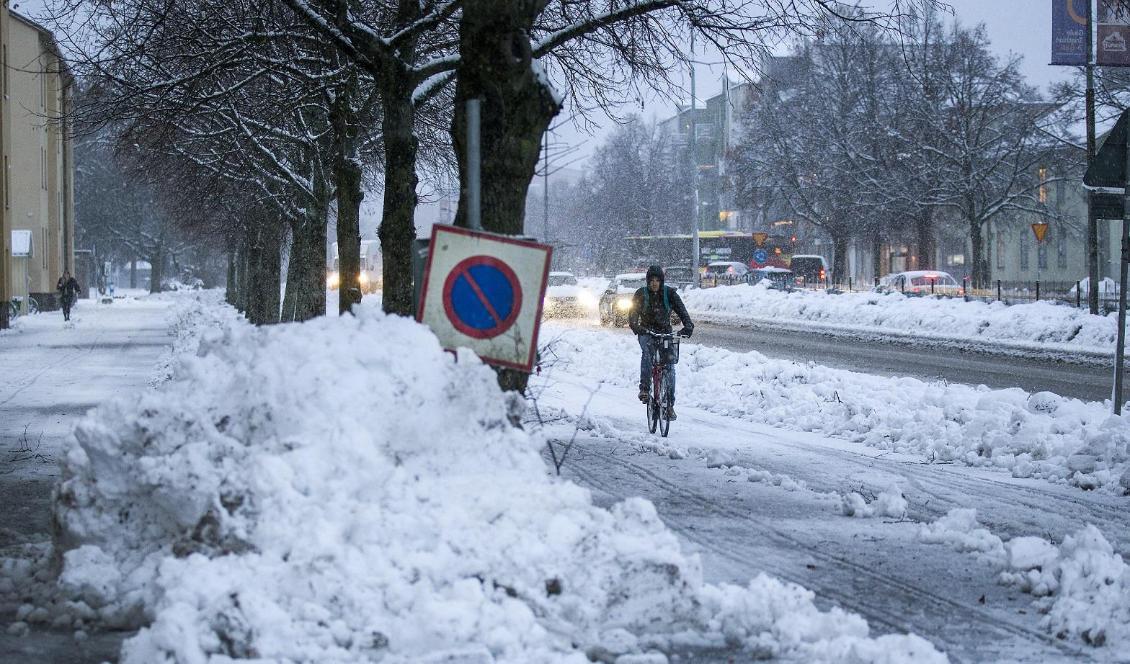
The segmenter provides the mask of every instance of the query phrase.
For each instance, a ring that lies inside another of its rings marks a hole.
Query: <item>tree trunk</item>
[[[152,294],[161,292],[161,282],[163,278],[163,269],[164,257],[161,249],[157,249],[149,256],[149,260],[151,267],[149,292]]]
[[[473,0],[465,3],[460,30],[460,66],[456,90],[456,107],[451,131],[459,167],[461,193],[455,224],[467,225],[466,103],[468,99],[482,98],[481,127],[481,217],[484,230],[513,235],[523,234],[527,193],[540,155],[542,138],[551,121],[561,111],[561,104],[545,80],[534,73],[529,37],[534,21],[546,3],[536,0]]]
[[[416,172],[418,141],[414,133],[415,110],[410,95],[412,89],[406,72],[391,70],[382,83],[381,93],[383,109],[382,127],[385,156],[385,181],[382,216],[378,234],[381,244],[383,263],[383,308],[385,312],[408,316],[416,314],[412,308],[413,289],[411,263],[412,244],[416,237],[414,215],[418,200],[416,190],[418,179]]]
[[[259,325],[276,324],[280,321],[281,253],[283,229],[279,222],[268,219],[255,225],[249,234],[248,267],[248,281],[244,286],[247,318],[252,324]]]
[[[934,258],[935,243],[932,208],[926,208],[915,220],[917,269],[924,270],[935,269],[935,256]]]
[[[130,267],[129,286],[132,290],[137,288],[137,260],[133,259],[130,263]]]
[[[829,283],[836,285],[846,284],[847,280],[847,258],[849,239],[847,235],[843,236],[833,236],[833,261],[831,278]]]
[[[336,182],[338,265],[339,282],[338,297],[339,314],[350,312],[356,295],[359,302],[361,287],[359,277],[361,270],[359,217],[363,193],[361,189],[362,170],[355,155],[356,119],[350,107],[354,82],[348,81],[345,89],[339,94],[331,111],[330,120],[333,127],[336,155],[334,171]]]
[[[234,306],[237,297],[236,286],[236,269],[238,250],[230,250],[227,254],[227,265],[225,291],[225,302],[230,305]]]
[[[982,231],[982,225],[975,220],[971,219],[968,221],[970,234],[972,259],[971,282],[975,288],[984,288],[988,286],[988,279],[987,268],[984,255],[984,245]]]
[[[483,230],[512,235],[523,234],[527,195],[541,151],[542,138],[551,121],[561,111],[561,105],[545,78],[535,73],[529,37],[535,20],[545,6],[545,0],[470,0],[464,4],[460,27],[460,62],[455,99],[456,106],[451,131],[459,168],[461,191],[455,224],[466,227],[468,222],[467,196],[468,190],[466,150],[466,101],[481,98],[481,217]],[[499,369],[499,384],[504,390],[524,392],[529,374],[507,369]]]
[[[292,239],[287,275],[286,287],[281,320],[287,322],[308,320],[326,314],[326,228],[328,204],[328,194],[324,180],[319,176],[314,177],[314,194],[308,204],[304,215],[291,225]]]
[[[882,237],[877,233],[871,237],[872,273],[872,277],[874,281],[883,276],[882,253]]]

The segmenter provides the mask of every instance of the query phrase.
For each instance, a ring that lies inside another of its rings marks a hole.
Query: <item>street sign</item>
[[[768,233],[762,232],[754,232],[752,236],[757,246],[759,247],[763,246],[766,241],[768,237]]]
[[[760,265],[764,265],[768,262],[769,258],[769,254],[767,250],[763,248],[759,248],[754,251],[753,256],[755,262]]]
[[[1032,223],[1031,227],[1038,243],[1044,242],[1047,232],[1049,224],[1047,223]]]
[[[1096,155],[1087,169],[1083,178],[1084,186],[1090,189],[1107,190],[1103,193],[1116,193],[1121,194],[1126,180],[1126,160],[1125,153],[1127,142],[1128,125],[1130,125],[1130,111],[1123,111],[1113,128],[1097,142]],[[1117,218],[1122,218],[1120,213]]]
[[[1130,66],[1130,46],[1128,42],[1130,38],[1130,8],[1125,0],[1099,0],[1099,10],[1098,15],[1096,64],[1100,66]]]
[[[534,366],[544,296],[552,251],[551,247],[533,242],[445,225],[437,225],[433,228],[417,320],[429,325],[444,347],[450,349],[465,347],[474,351],[487,363],[528,371]]]

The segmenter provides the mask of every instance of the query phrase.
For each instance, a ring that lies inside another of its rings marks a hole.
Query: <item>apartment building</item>
[[[0,274],[0,328],[7,325],[8,302],[14,297],[25,303],[33,298],[43,311],[58,308],[55,284],[64,270],[74,271],[74,236],[73,153],[68,121],[70,106],[70,76],[51,31],[11,10],[6,1],[0,13],[0,54],[2,58],[0,119],[3,163],[0,195],[3,205],[3,231],[0,245],[4,258]]]

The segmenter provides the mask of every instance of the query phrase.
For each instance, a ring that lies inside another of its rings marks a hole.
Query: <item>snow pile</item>
[[[908,503],[900,489],[896,486],[891,486],[869,501],[860,492],[850,492],[842,496],[842,512],[845,516],[862,518],[885,517],[901,519],[906,517]]]
[[[649,502],[633,498],[606,510],[592,506],[588,490],[549,477],[539,452],[544,442],[514,426],[522,403],[502,397],[492,371],[465,354],[456,364],[424,327],[362,306],[359,315],[255,330],[232,316],[202,339],[195,357],[183,359],[157,391],[104,405],[80,422],[66,456],[56,506],[61,591],[102,626],[143,628],[123,646],[123,662],[193,661],[410,662],[584,662],[589,655],[607,660],[676,645],[741,647],[760,656],[788,656],[803,661],[946,661],[929,643],[913,635],[869,639],[865,621],[839,610],[819,611],[808,590],[761,576],[746,587],[704,585],[698,559],[684,554]]]
[[[1001,570],[1000,581],[1037,597],[1045,597],[1037,604],[1045,615],[1042,625],[1059,639],[1072,638],[1096,647],[1107,646],[1117,652],[1130,647],[1130,568],[1097,528],[1090,524],[1066,537],[1060,547],[1043,538],[1030,536],[1014,538],[1006,542],[979,525],[975,509],[954,509],[938,520],[921,528],[918,536],[925,542],[947,544],[960,551],[977,553],[980,557]]]
[[[174,373],[176,363],[182,358],[195,355],[202,340],[221,336],[223,331],[244,318],[234,308],[220,305],[224,299],[224,292],[220,290],[193,290],[163,293],[150,297],[175,301],[169,321],[170,334],[175,338],[171,348],[162,355],[150,384],[155,385],[168,380]]]
[[[882,377],[769,358],[757,352],[741,353],[684,342],[677,370],[677,401],[716,413],[789,429],[814,432],[937,461],[956,461],[972,465],[1008,469],[1016,477],[1033,477],[1116,493],[1130,492],[1130,419],[1110,415],[1107,405],[1064,398],[1045,392],[1031,394],[1019,389],[994,390],[957,384],[929,383],[913,378]],[[544,329],[556,338],[541,353],[553,370],[630,389],[638,379],[639,347],[633,337],[594,330],[564,329],[549,325]]]
[[[1009,306],[999,302],[966,301],[956,298],[907,297],[900,293],[882,294],[869,292],[834,294],[823,291],[780,291],[759,284],[730,286],[688,291],[682,295],[687,308],[696,319],[727,323],[757,322],[797,324],[880,334],[899,333],[921,339],[951,340],[1035,345],[1055,349],[1113,353],[1117,330],[1117,315],[1098,316],[1081,309],[1044,302],[1036,302]]]

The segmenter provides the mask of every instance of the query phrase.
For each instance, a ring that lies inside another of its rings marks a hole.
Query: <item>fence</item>
[[[1041,301],[1052,302],[1082,308],[1088,308],[1087,288],[1079,282],[1036,281],[1026,282],[1004,282],[998,279],[988,288],[971,288],[967,276],[959,287],[935,284],[924,285],[908,291],[905,286],[898,290],[909,296],[960,297],[967,301],[1002,302],[1008,305]],[[802,277],[790,286],[797,289],[826,290],[832,293],[864,291],[879,287],[879,279],[875,279],[873,284],[857,282],[849,277],[846,283],[831,283],[827,280],[805,281]],[[1116,285],[1100,287],[1099,304],[1101,313],[1117,311],[1119,303],[1119,289]],[[701,280],[701,287],[707,288],[748,283],[747,276],[725,275],[704,275]]]

